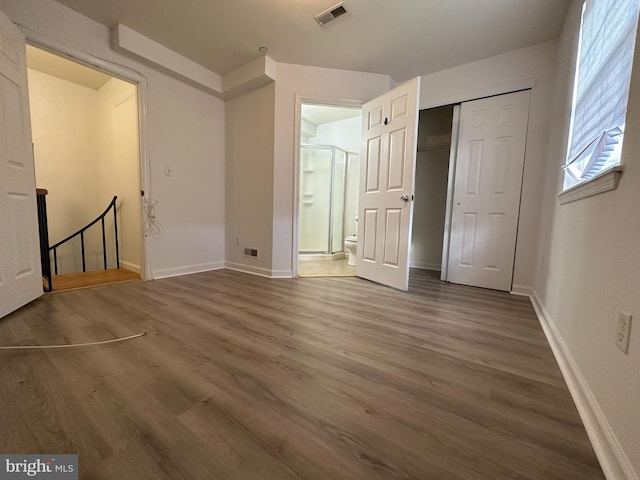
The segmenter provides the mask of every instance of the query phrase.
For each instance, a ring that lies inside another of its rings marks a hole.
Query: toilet
[[[347,236],[344,241],[344,247],[345,253],[348,253],[348,265],[352,265],[352,266],[356,265],[357,238],[357,235]],[[357,226],[358,218],[356,215],[355,219],[356,231],[357,233]]]

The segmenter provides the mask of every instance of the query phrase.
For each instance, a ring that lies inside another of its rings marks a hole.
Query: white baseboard
[[[138,265],[128,262],[121,260],[120,261],[120,267],[136,273],[141,274],[141,269],[140,265]]]
[[[292,270],[272,270],[271,273],[271,278],[278,279],[282,279],[293,278],[293,274]]]
[[[638,475],[621,446],[607,419],[601,409],[587,382],[551,317],[534,289],[514,285],[512,293],[529,296],[545,334],[560,368],[604,473],[607,480],[640,480]]]
[[[214,262],[203,264],[191,265],[167,269],[157,270],[152,273],[153,279],[158,279],[184,275],[220,269],[225,268],[224,262],[220,261],[218,262]]]
[[[437,271],[441,271],[441,264],[437,264],[418,262],[411,262],[410,267],[413,268],[428,270]]]
[[[534,301],[534,292],[533,288],[525,286],[517,285],[514,284],[510,293],[514,295],[526,296],[530,298],[533,305]],[[535,304],[534,307],[535,309]]]
[[[225,262],[225,268],[227,269],[236,271],[260,276],[268,278],[292,278],[294,273],[290,270],[274,270],[243,264],[232,262]]]

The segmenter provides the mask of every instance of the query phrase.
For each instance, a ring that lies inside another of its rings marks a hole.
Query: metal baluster
[[[85,253],[84,236],[84,232],[83,230],[80,234],[81,240],[82,256],[83,272],[86,272]]]
[[[49,249],[48,232],[48,224],[46,202],[47,189],[36,189],[37,197],[38,217],[39,223],[40,251],[42,274],[47,283],[44,287],[44,290],[48,292],[52,290],[51,267],[51,262]]]
[[[116,206],[116,200],[115,196],[113,201],[114,215],[114,222],[115,240],[116,262],[116,268],[120,268],[119,261],[119,254],[118,233],[117,223]]]
[[[106,249],[105,230],[105,226],[104,217],[101,218],[102,230],[102,237],[103,253],[103,257],[104,269],[107,270],[107,258]]]

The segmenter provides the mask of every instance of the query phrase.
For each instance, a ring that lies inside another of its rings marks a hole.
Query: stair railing
[[[44,290],[48,292],[52,291],[51,270],[50,255],[49,250],[48,227],[46,200],[47,190],[38,188],[36,191],[39,231],[41,267],[43,279],[47,282],[44,285]]]
[[[106,238],[105,233],[105,218],[111,209],[113,210],[115,242],[116,264],[116,268],[119,268],[119,257],[118,234],[117,223],[116,204],[117,196],[114,196],[112,200],[104,212],[91,222],[76,232],[50,247],[49,246],[49,251],[53,251],[54,265],[54,271],[57,276],[58,272],[57,253],[57,248],[79,235],[81,240],[82,260],[83,272],[86,272],[85,250],[84,235],[85,231],[87,230],[99,221],[101,222],[102,232],[103,261],[105,271],[107,267]]]

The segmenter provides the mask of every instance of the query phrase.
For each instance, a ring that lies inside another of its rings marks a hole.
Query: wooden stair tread
[[[118,269],[112,269],[57,275],[53,275],[52,280],[52,293],[86,288],[141,279],[139,274],[123,268]]]

